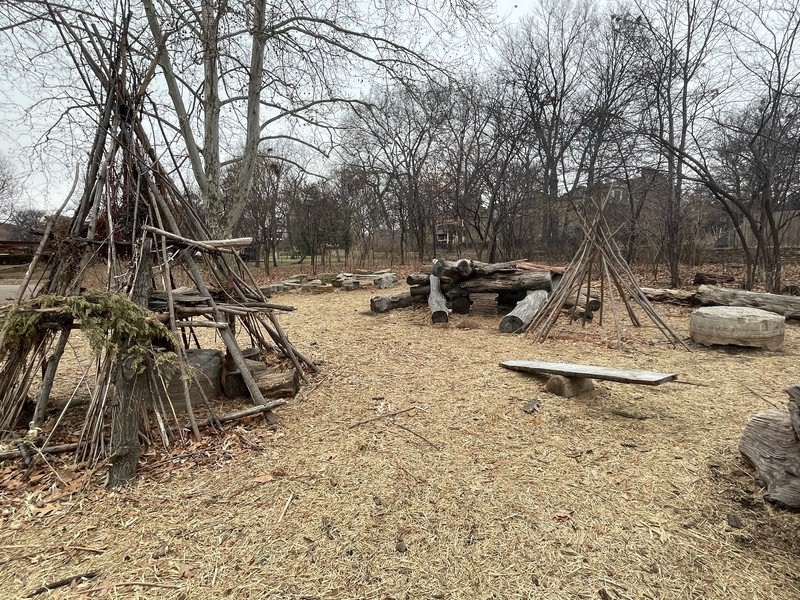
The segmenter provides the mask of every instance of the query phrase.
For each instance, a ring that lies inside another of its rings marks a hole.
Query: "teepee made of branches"
[[[579,318],[586,325],[586,315],[590,314],[594,290],[599,290],[600,310],[598,324],[602,325],[606,313],[610,312],[614,327],[616,348],[622,348],[620,311],[624,310],[632,325],[638,327],[643,325],[634,307],[638,307],[674,347],[679,346],[690,349],[659,315],[642,290],[615,240],[614,235],[605,217],[605,208],[611,194],[607,194],[603,199],[589,203],[595,214],[590,218],[576,210],[584,236],[583,241],[546,303],[527,327],[525,335],[531,335],[537,341],[542,342],[546,340],[566,304],[582,308]]]
[[[186,438],[186,421],[179,420],[166,397],[166,382],[176,370],[181,373],[188,430],[198,440],[201,436],[189,391],[193,378],[202,395],[197,376],[187,364],[187,350],[193,343],[200,347],[197,330],[213,328],[224,345],[227,360],[240,374],[253,402],[268,409],[268,405],[244,358],[238,341],[245,337],[258,354],[288,362],[306,382],[315,365],[292,346],[278,320],[277,313],[291,308],[269,302],[236,249],[251,242],[248,238],[215,240],[195,210],[187,189],[179,187],[161,161],[143,126],[146,74],[134,72],[135,61],[127,54],[125,23],[113,37],[102,40],[103,55],[87,61],[101,85],[103,97],[98,101],[97,129],[87,165],[83,170],[83,190],[67,228],[57,228],[58,217],[79,187],[77,173],[72,193],[48,224],[15,302],[0,309],[0,438],[12,436],[25,406],[35,405],[26,437],[16,443],[32,456],[49,443],[57,427],[45,435],[42,429],[58,369],[74,331],[81,328],[95,354],[93,373],[78,384],[91,389],[89,405],[75,448],[76,460],[96,464],[105,457],[121,469],[116,478],[119,482],[129,479],[138,459],[138,435],[141,424],[151,422],[166,446]],[[105,271],[102,290],[88,276],[99,269]],[[76,36],[76,48],[90,53],[95,46],[84,44]],[[203,398],[212,423],[217,423],[208,398]],[[71,403],[71,398],[56,419],[60,424]],[[30,299],[22,298],[29,286],[37,290]],[[130,81],[141,82],[130,90]],[[63,32],[72,31],[65,22]]]

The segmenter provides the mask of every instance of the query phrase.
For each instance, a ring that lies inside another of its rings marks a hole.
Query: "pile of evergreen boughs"
[[[4,314],[0,313],[2,332],[0,339],[0,361],[13,348],[29,348],[38,343],[50,332],[54,332],[61,328],[79,324],[93,352],[99,355],[105,351],[110,351],[114,357],[131,357],[131,366],[138,372],[144,371],[149,357],[160,372],[170,370],[175,364],[174,342],[172,334],[164,324],[157,320],[154,314],[133,302],[125,294],[91,290],[72,296],[43,295],[9,308]]]

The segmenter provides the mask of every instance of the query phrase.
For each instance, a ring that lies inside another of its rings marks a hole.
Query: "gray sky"
[[[83,160],[82,155],[70,156],[63,144],[46,143],[41,152],[41,157],[30,149],[58,117],[42,107],[26,117],[25,108],[33,105],[39,98],[31,97],[36,93],[29,90],[36,89],[26,77],[25,65],[19,64],[15,72],[8,72],[0,90],[0,152],[8,158],[22,184],[22,192],[17,203],[20,207],[33,207],[53,210],[63,202],[71,186],[75,163]],[[533,0],[497,0],[496,15],[512,23],[531,11],[534,4]]]

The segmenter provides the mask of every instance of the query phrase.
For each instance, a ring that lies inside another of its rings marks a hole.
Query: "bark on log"
[[[271,372],[261,360],[245,360],[247,365],[261,393],[264,398],[282,398],[293,397],[299,392],[299,375],[296,369],[285,372]],[[234,370],[226,373],[223,384],[226,398],[249,397],[249,392],[239,371]]]
[[[760,293],[728,289],[702,285],[698,289],[696,297],[702,304],[711,305],[742,306],[763,309],[793,319],[800,319],[800,297],[766,293]]]
[[[430,291],[428,295],[428,304],[431,311],[431,315],[432,323],[437,324],[449,323],[449,311],[447,307],[445,298],[441,291],[439,277],[433,274],[430,278]]]
[[[454,286],[460,290],[470,293],[496,293],[520,290],[533,290],[540,289],[549,291],[551,287],[551,276],[549,271],[531,270],[527,271],[507,273],[503,272],[494,272],[483,277],[465,280],[460,282]]]
[[[699,304],[700,302],[697,298],[695,292],[682,290],[670,289],[650,288],[642,287],[641,290],[645,297],[652,302],[656,302],[690,306]]]
[[[527,296],[517,303],[516,307],[501,320],[499,326],[500,333],[518,333],[522,331],[527,324],[531,322],[547,301],[549,294],[546,290],[532,290],[527,292]]]
[[[790,396],[788,405],[789,411],[769,410],[756,414],[746,426],[739,444],[739,449],[745,460],[755,468],[757,477],[766,488],[765,498],[769,501],[795,509],[800,508],[800,408],[797,403],[800,396],[800,386],[795,385],[785,389]]]
[[[416,304],[424,304],[427,300],[427,291],[422,295],[416,295],[408,292],[387,296],[376,296],[370,299],[370,308],[372,312],[379,313],[384,313],[394,309],[407,307]]]
[[[111,436],[110,443],[111,459],[107,476],[107,487],[114,487],[128,483],[134,479],[141,450],[139,439],[139,432],[142,416],[141,408],[145,391],[149,389],[149,376],[147,371],[154,368],[152,360],[148,359],[143,373],[131,368],[132,357],[120,357],[115,367],[115,400],[111,412]],[[141,259],[137,273],[133,281],[131,299],[140,306],[147,307],[149,297],[152,290],[152,266],[151,241],[149,237],[143,242]]]

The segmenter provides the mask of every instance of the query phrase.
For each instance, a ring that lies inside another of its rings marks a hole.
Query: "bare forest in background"
[[[572,0],[540,0],[519,21],[504,25],[491,21],[487,2],[374,6],[367,12],[355,2],[327,2],[312,6],[268,2],[123,0],[65,6],[44,0],[0,3],[0,29],[8,41],[3,63],[18,74],[23,68],[37,75],[53,96],[38,103],[63,107],[46,138],[68,129],[60,144],[80,146],[80,133],[102,113],[104,89],[92,82],[97,65],[125,32],[124,54],[137,114],[153,137],[213,231],[255,238],[246,256],[265,268],[295,259],[313,267],[335,260],[354,266],[377,263],[406,264],[443,256],[467,256],[491,262],[524,257],[566,262],[582,241],[581,218],[591,215],[600,199],[609,197],[607,219],[628,262],[664,269],[672,286],[680,286],[680,265],[703,263],[731,251],[747,266],[743,287],[782,290],[782,252],[800,246],[798,156],[800,145],[800,54],[796,49],[800,11],[790,0],[755,4],[741,0],[638,0],[603,4]],[[0,166],[0,190],[6,218],[25,220],[10,200],[17,193],[6,160]],[[55,59],[72,75],[51,82]]]

